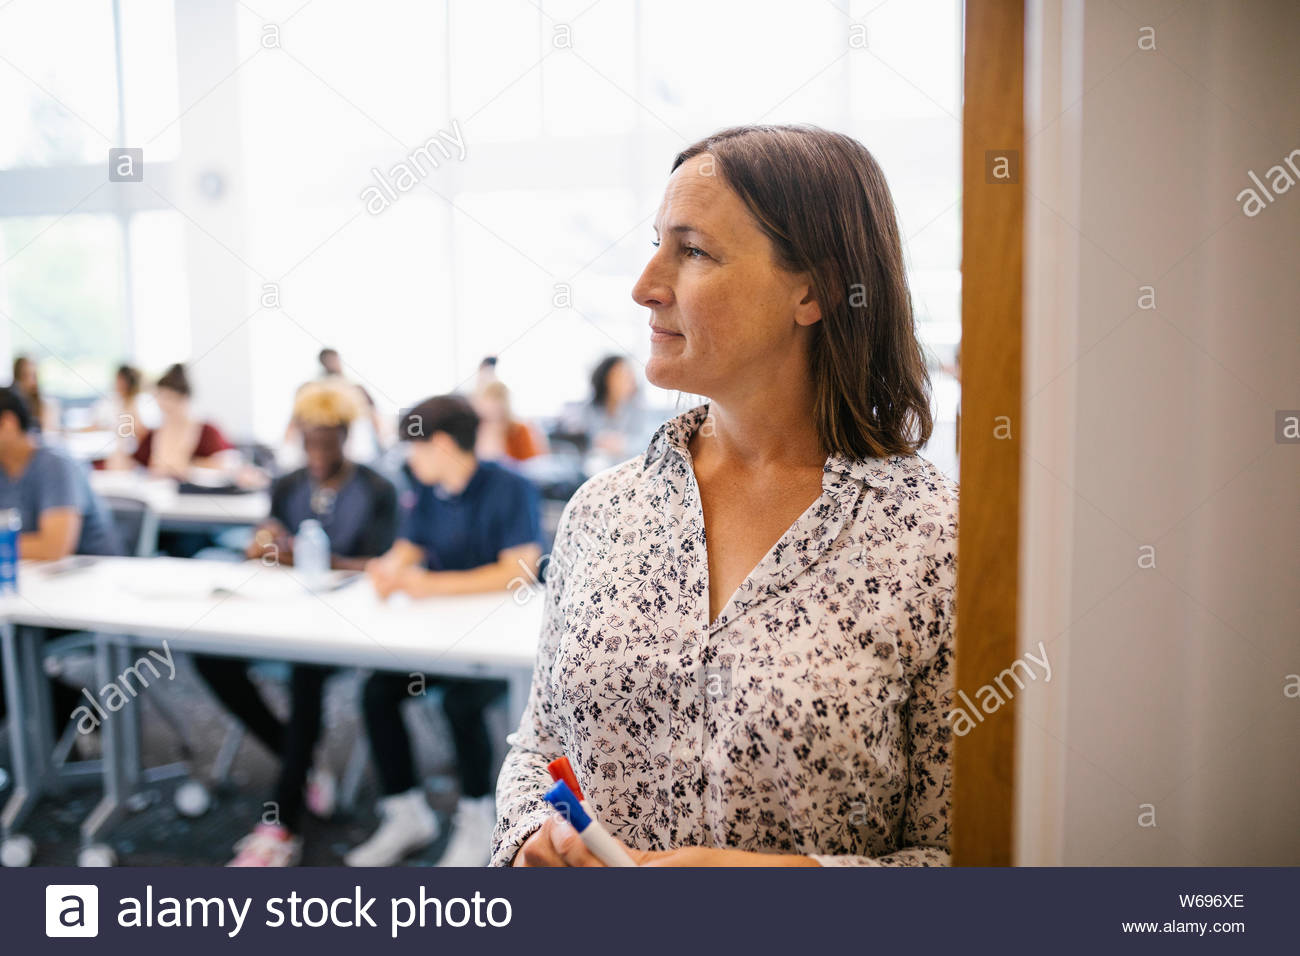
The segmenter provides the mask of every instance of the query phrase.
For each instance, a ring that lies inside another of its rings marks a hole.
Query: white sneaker
[[[460,798],[454,816],[453,831],[448,847],[436,865],[440,867],[486,867],[490,861],[492,838],[496,823],[495,797],[490,794],[479,798]]]
[[[437,838],[439,831],[437,819],[425,799],[423,791],[418,787],[404,793],[380,799],[379,812],[384,821],[371,838],[346,854],[344,858],[345,864],[352,867],[378,867],[395,865],[410,853],[427,845]]]

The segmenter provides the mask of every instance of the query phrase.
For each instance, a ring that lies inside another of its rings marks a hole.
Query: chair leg
[[[187,726],[178,716],[169,704],[165,703],[159,696],[155,695],[146,698],[149,704],[161,717],[168,725],[179,741],[182,753],[182,759],[186,761],[192,761],[197,749]]]
[[[235,759],[245,734],[244,727],[232,718],[212,768],[211,777],[213,785],[221,785],[227,782]]]
[[[75,721],[69,721],[53,752],[52,760],[55,767],[62,768],[66,763],[75,744],[78,733]]]
[[[340,810],[349,812],[354,809],[358,792],[363,780],[369,758],[369,748],[363,729],[358,734],[350,753],[346,768],[340,784],[337,804]]]

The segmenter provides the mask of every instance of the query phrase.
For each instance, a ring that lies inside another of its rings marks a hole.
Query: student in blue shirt
[[[412,505],[402,521],[393,549],[367,565],[367,574],[381,598],[400,591],[416,597],[504,591],[512,581],[536,570],[541,555],[538,493],[526,479],[499,465],[478,460],[474,452],[479,419],[468,401],[458,395],[432,397],[411,409],[399,422],[399,435],[407,444],[408,469],[418,483]],[[364,687],[364,713],[369,741],[381,785],[381,826],[370,839],[345,855],[350,866],[388,866],[435,839],[439,828],[417,781],[409,737],[399,710],[403,700],[431,685],[444,688],[443,705],[452,730],[462,788],[452,840],[439,865],[480,867],[487,863],[495,820],[490,740],[484,720],[484,708],[504,690],[504,682],[426,677],[397,673],[375,673]]]
[[[123,551],[117,529],[106,506],[92,491],[84,468],[61,452],[42,446],[33,435],[34,421],[25,400],[13,388],[0,388],[0,509],[14,509],[20,514],[19,556],[26,560],[58,560],[73,554],[98,555],[121,555]],[[77,691],[58,681],[51,682],[56,721],[68,718],[81,700]],[[3,674],[0,670],[0,721],[5,717],[6,709]],[[46,632],[51,637],[61,632]]]

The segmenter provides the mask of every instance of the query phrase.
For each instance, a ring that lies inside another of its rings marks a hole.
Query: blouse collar
[[[921,460],[915,455],[884,458],[854,459],[839,455],[830,455],[824,463],[823,489],[832,492],[860,484],[887,492],[898,482],[915,473],[921,466]],[[705,403],[668,420],[656,431],[649,444],[644,457],[644,465],[647,472],[671,450],[679,453],[686,462],[690,460],[688,446],[690,440],[708,416],[709,405]]]

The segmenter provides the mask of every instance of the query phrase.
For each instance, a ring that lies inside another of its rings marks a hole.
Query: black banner
[[[44,869],[0,870],[5,925],[0,952],[92,951],[91,939],[107,943],[112,953],[272,952],[274,947],[303,946],[305,952],[435,952],[440,946],[470,947],[473,953],[719,953],[731,956],[787,951],[793,954],[894,952],[1113,953],[1276,953],[1297,951],[1300,869],[1228,868],[645,870],[640,876],[631,872],[419,869]]]

